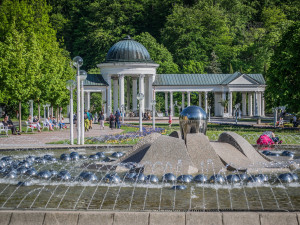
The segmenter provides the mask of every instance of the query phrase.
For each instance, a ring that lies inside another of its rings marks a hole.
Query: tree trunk
[[[22,124],[21,115],[22,117],[21,110],[21,101],[19,101],[19,131],[21,134],[22,130]]]
[[[38,120],[40,120],[40,102],[38,100]]]

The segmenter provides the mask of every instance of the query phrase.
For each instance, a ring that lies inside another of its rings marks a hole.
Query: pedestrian
[[[85,110],[84,115],[84,125],[86,133],[88,130],[89,132],[89,119],[88,115],[89,117],[87,110]]]
[[[92,129],[93,117],[92,112],[91,114],[90,110],[88,110],[88,115],[89,125],[89,129]]]
[[[104,115],[102,111],[101,111],[99,116],[100,126],[100,130],[103,129],[104,131]]]
[[[170,129],[171,128],[172,122],[172,114],[171,116],[172,113],[170,111],[169,116],[169,122],[168,120],[169,124]]]
[[[118,129],[120,129],[120,118],[121,116],[119,110],[117,110],[115,114],[115,127]]]
[[[112,131],[114,127],[115,129],[115,118],[112,112],[111,113],[111,114],[109,118],[109,126],[111,129]]]

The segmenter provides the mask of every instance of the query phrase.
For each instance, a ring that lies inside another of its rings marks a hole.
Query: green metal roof
[[[107,82],[106,82],[101,74],[88,74],[86,80],[84,80],[84,86],[109,86]]]
[[[214,85],[224,85],[228,84],[234,80],[235,79],[242,75],[241,73],[237,72],[233,74],[157,74],[155,81],[152,86],[185,86]],[[263,74],[242,74],[257,82],[260,84],[265,84],[265,81],[262,75]]]

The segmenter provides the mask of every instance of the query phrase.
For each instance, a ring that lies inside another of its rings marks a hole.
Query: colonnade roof
[[[101,74],[88,74],[86,79],[84,81],[84,86],[109,86],[107,82],[106,82]]]
[[[157,74],[156,77],[155,81],[152,86],[194,86],[217,85],[227,85],[229,84],[240,77],[242,77],[255,85],[265,85],[265,80],[262,74],[243,74],[239,72],[237,72],[233,74]]]

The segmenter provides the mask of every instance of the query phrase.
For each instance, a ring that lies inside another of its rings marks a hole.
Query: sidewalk
[[[9,135],[8,137],[3,135],[0,136],[0,149],[10,148],[45,147],[55,147],[55,145],[45,143],[69,140],[70,136],[70,129],[63,129],[65,130],[45,131],[38,133],[36,130],[33,134],[31,133],[22,133],[22,135]],[[93,129],[92,129],[85,133],[85,137],[94,137],[104,135],[117,134],[122,132],[122,129],[114,129],[112,130],[107,127],[106,126],[104,130],[100,130],[100,125],[96,124],[93,124]],[[75,126],[74,129],[74,139],[78,138],[77,137],[77,131]],[[71,145],[65,144],[61,144],[58,146],[69,146]]]

